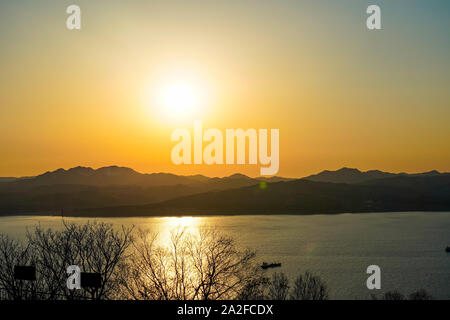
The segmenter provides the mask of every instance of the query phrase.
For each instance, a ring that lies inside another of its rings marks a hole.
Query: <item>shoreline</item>
[[[0,215],[0,218],[25,217],[68,218],[83,218],[87,219],[92,218],[115,218],[119,219],[124,218],[178,218],[191,217],[195,218],[216,217],[260,216],[316,216],[320,215],[325,216],[334,215],[332,216],[341,215],[372,214],[386,214],[391,213],[400,214],[423,213],[423,214],[432,213],[450,214],[450,211],[430,211],[418,210],[416,211],[384,211],[350,212],[346,212],[326,213],[322,212],[312,213],[262,213],[222,214],[185,214],[181,215],[177,214],[167,215],[90,215],[79,215],[67,214],[61,215],[39,214],[39,212],[26,214],[21,213],[15,214]]]

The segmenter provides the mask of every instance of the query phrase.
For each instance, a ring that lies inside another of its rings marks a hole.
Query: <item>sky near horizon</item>
[[[166,172],[223,176],[238,172],[257,177],[260,166],[202,165],[174,165],[171,161],[171,132],[177,128],[193,129],[193,120],[201,120],[204,128],[276,129],[280,129],[280,163],[278,175],[300,177],[327,169],[334,170],[344,166],[363,170],[378,169],[391,172],[450,171],[450,1],[357,1],[243,0],[97,1],[0,0],[0,176],[28,176],[63,167],[116,165],[130,167],[141,172]],[[176,83],[181,80],[196,91],[202,101],[195,111],[181,116],[171,116],[154,98],[166,83]],[[378,4],[382,11],[382,31],[369,31],[366,27],[366,9],[369,4]],[[82,29],[77,31],[66,30],[66,7],[74,3],[82,9]]]

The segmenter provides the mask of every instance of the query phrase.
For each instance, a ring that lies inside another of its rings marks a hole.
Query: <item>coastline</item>
[[[409,210],[407,211],[403,210],[397,211],[387,210],[385,211],[369,211],[347,212],[349,211],[341,212],[321,212],[299,213],[260,213],[262,212],[254,213],[221,213],[217,212],[213,213],[194,213],[189,211],[184,214],[159,214],[151,215],[147,214],[135,215],[110,215],[106,214],[98,215],[92,215],[68,213],[63,215],[59,214],[49,214],[49,212],[34,212],[10,214],[0,215],[0,219],[10,217],[55,217],[78,218],[164,218],[168,217],[172,218],[195,217],[225,217],[248,216],[320,216],[318,215],[327,216],[349,215],[366,214],[386,214],[391,213],[400,214],[421,213],[425,214],[432,213],[450,214],[450,210],[447,211],[443,210],[436,211],[418,210]]]

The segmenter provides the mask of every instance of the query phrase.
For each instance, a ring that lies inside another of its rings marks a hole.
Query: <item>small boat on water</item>
[[[447,246],[446,248],[446,252],[449,253],[450,253],[450,246]]]
[[[263,263],[261,266],[262,269],[266,269],[270,268],[281,267],[281,263],[269,263],[271,264],[264,262]]]

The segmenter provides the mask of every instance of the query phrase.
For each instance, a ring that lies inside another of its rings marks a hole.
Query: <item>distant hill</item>
[[[0,183],[3,182],[10,182],[14,181],[25,180],[35,178],[33,177],[18,177],[20,178],[14,177],[0,177]]]
[[[372,170],[364,172],[357,169],[344,167],[338,170],[334,171],[325,170],[317,174],[306,177],[304,179],[312,181],[321,182],[344,183],[354,184],[357,183],[362,183],[378,179],[383,179],[401,176],[436,176],[442,174],[435,170],[433,171],[415,174],[397,173],[399,174],[393,173],[385,172],[377,170]]]
[[[318,174],[313,175],[303,178],[311,181],[321,182],[344,183],[360,183],[366,181],[375,179],[391,177],[396,175],[392,173],[384,172],[378,170],[374,170],[365,172],[361,172],[361,171],[357,169],[349,168],[344,167],[336,171],[331,171],[327,170],[323,171]]]
[[[208,177],[200,175],[182,176],[166,173],[141,174],[130,168],[112,166],[97,169],[78,167],[66,170],[60,169],[25,179],[9,179],[0,180],[0,215],[44,213],[58,214],[63,209],[66,214],[90,216],[177,215],[210,214],[302,214],[325,213],[394,211],[421,211],[450,210],[450,174],[433,171],[417,174],[394,174],[375,170],[364,172],[354,169],[345,168],[335,171],[324,171],[319,174],[300,179],[294,179],[278,177],[265,177],[253,178],[240,174],[236,174],[226,177]],[[259,185],[264,180],[264,186]]]
[[[364,182],[363,184],[368,186],[387,187],[391,187],[400,188],[405,191],[410,190],[424,194],[439,195],[445,197],[450,197],[450,173],[442,173],[440,174],[423,174],[405,175],[401,175],[389,178],[372,180]]]
[[[59,212],[62,208],[67,209],[78,209],[82,208],[127,205],[139,205],[158,202],[182,196],[211,191],[217,191],[258,184],[260,180],[251,178],[241,174],[237,174],[222,178],[210,178],[202,175],[182,176],[166,173],[141,174],[132,169],[124,167],[111,166],[97,169],[86,167],[77,167],[66,170],[60,169],[24,179],[13,178],[0,179],[0,215],[17,214],[26,212],[47,211]]]
[[[257,180],[262,181],[273,183],[274,182],[289,181],[298,180],[295,178],[288,178],[273,176],[271,177],[258,177]]]
[[[394,177],[392,185],[388,179],[369,185],[316,182],[303,179],[267,184],[267,188],[261,188],[257,185],[215,192],[210,192],[181,197],[157,203],[141,206],[115,207],[101,208],[78,211],[74,215],[91,216],[126,216],[140,215],[144,216],[165,215],[206,215],[229,214],[323,214],[362,212],[411,211],[450,211],[450,174],[436,177],[425,176],[407,177]]]
[[[190,184],[199,181],[199,177],[178,176],[173,174],[163,173],[141,174],[130,168],[113,166],[96,169],[88,167],[76,167],[68,170],[60,169],[42,174],[26,181],[21,181],[19,183],[37,186],[38,185],[74,184],[79,185],[101,186],[122,185],[158,186],[174,185],[179,184]]]

